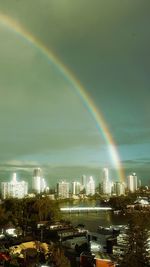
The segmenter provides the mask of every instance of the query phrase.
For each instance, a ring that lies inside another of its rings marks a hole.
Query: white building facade
[[[87,179],[86,175],[82,175],[82,190],[86,188]]]
[[[32,189],[35,193],[39,194],[45,191],[47,187],[46,184],[45,180],[42,176],[42,172],[41,168],[36,168],[35,170],[34,168],[33,174],[32,185]]]
[[[28,183],[24,181],[17,181],[16,176],[16,172],[15,174],[14,172],[12,181],[8,182],[2,182],[1,185],[1,191],[2,197],[3,199],[10,198],[24,198],[28,193]]]
[[[103,171],[102,186],[102,190],[103,194],[111,194],[111,186],[112,186],[110,181],[109,178],[109,172],[108,168],[104,168]]]
[[[69,183],[65,181],[60,181],[62,182],[57,183],[57,194],[60,199],[64,199],[69,198]]]
[[[90,176],[89,179],[88,183],[87,181],[86,190],[86,195],[94,195],[95,193],[95,182],[92,176]]]
[[[78,195],[80,193],[81,189],[81,183],[76,181],[75,181],[73,182],[72,183],[72,194],[74,195]]]
[[[125,184],[121,182],[115,182],[113,186],[113,193],[117,196],[125,195]]]
[[[137,176],[136,173],[132,173],[134,174],[128,176],[127,179],[127,187],[130,192],[135,192],[137,190],[138,186]]]

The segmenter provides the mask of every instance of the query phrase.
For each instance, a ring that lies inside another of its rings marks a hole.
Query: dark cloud
[[[150,81],[149,69],[150,69],[149,56],[150,39],[149,28],[150,18],[149,13],[150,1],[131,0],[123,1],[118,0],[110,1],[101,1],[79,0],[73,1],[63,0],[59,1],[39,0],[6,0],[0,2],[1,13],[15,20],[53,52],[54,51],[58,57],[67,67],[79,79],[94,102],[98,110],[102,112],[117,145],[124,167],[131,167],[145,169],[140,164],[140,159],[148,170],[148,161],[144,163],[144,158],[148,158],[150,145],[150,130],[149,126],[150,116],[150,107],[149,103],[150,93],[149,87]],[[53,163],[62,157],[63,164],[72,164],[73,160],[77,165],[77,159],[87,166],[88,164],[99,165],[109,161],[109,153],[105,153],[103,135],[98,133],[95,122],[75,92],[69,88],[73,86],[59,71],[57,67],[52,64],[34,47],[18,35],[0,23],[0,95],[0,122],[1,130],[0,141],[1,151],[0,160],[4,162],[16,160],[24,161],[28,160],[43,164],[49,160]]]

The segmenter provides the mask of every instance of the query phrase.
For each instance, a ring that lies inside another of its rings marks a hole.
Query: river
[[[108,227],[112,225],[123,225],[127,224],[128,220],[128,219],[126,216],[122,215],[116,215],[112,212],[114,211],[100,211],[96,213],[81,213],[75,214],[76,213],[67,214],[63,214],[63,219],[71,221],[71,223],[75,226],[77,226],[79,224],[84,224],[86,229],[87,229],[90,231],[96,231],[98,227],[99,226]],[[87,206],[92,207],[96,206],[100,206],[100,203],[96,201],[83,201],[79,202],[74,201],[76,202],[68,202],[61,204],[61,207],[66,207]]]

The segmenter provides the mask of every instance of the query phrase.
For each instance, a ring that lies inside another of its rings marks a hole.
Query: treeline
[[[31,198],[19,199],[15,199],[13,198],[4,200],[0,205],[0,228],[4,228],[7,224],[11,224],[16,227],[18,226],[22,228],[23,231],[27,226],[31,226],[33,229],[37,223],[37,222],[42,221],[47,221],[52,222],[59,219],[60,217],[59,209],[58,204],[56,201],[51,200],[46,196],[44,197],[40,196],[36,196],[38,197]]]

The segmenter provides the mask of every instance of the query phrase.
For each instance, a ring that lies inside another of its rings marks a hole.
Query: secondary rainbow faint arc
[[[94,103],[90,97],[88,95],[84,88],[81,84],[67,68],[50,49],[49,49],[40,41],[36,38],[19,23],[13,19],[4,14],[0,14],[0,23],[2,24],[11,30],[18,34],[40,51],[43,54],[53,63],[56,65],[59,70],[63,75],[73,86],[76,90],[76,92],[79,96],[90,113],[94,119],[99,130],[103,135],[107,144],[109,145],[109,153],[117,171],[119,177],[118,178],[122,181],[124,181],[124,174],[120,161],[119,155],[114,141],[107,126],[102,114],[96,107]]]

